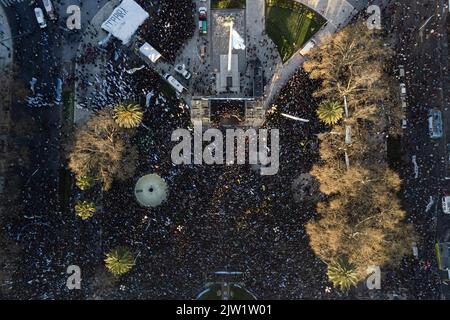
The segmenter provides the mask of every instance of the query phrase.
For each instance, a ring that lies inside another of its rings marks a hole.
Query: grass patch
[[[69,170],[64,167],[62,167],[59,172],[59,180],[60,178],[59,190],[60,208],[62,212],[69,213],[70,211],[70,201],[73,185],[73,179],[71,174]],[[62,94],[63,110],[62,119],[64,128],[70,127],[74,120],[74,111],[75,105],[74,92],[70,90],[63,90]],[[61,161],[66,162],[66,159]]]
[[[71,91],[63,91],[62,95],[63,105],[63,119],[65,123],[63,124],[73,123],[74,119],[74,107],[75,102],[74,97],[74,93]]]
[[[212,5],[212,9],[244,9],[246,4],[246,0],[212,0],[211,5]],[[261,1],[263,0],[258,0]]]
[[[321,16],[307,7],[297,2],[290,0],[266,0],[266,29],[269,36],[275,43],[282,59],[284,63],[297,51],[322,27],[326,20]]]

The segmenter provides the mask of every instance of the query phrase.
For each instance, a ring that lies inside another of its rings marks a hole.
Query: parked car
[[[406,116],[403,116],[401,120],[401,123],[402,129],[406,129],[407,127],[407,120]]]
[[[52,20],[56,20],[57,18],[55,14],[54,8],[52,4],[51,0],[42,0],[43,2],[44,7],[51,21]]]
[[[307,55],[311,49],[315,47],[316,46],[316,42],[313,38],[306,43],[300,51],[300,54],[303,56]]]
[[[200,56],[203,60],[205,58],[206,52],[206,47],[205,45],[201,45],[200,50]]]
[[[189,80],[192,76],[192,75],[186,68],[184,64],[177,64],[175,67],[175,71],[180,74],[187,80]]]
[[[406,85],[404,83],[400,83],[400,93],[402,97],[406,96]]]
[[[41,8],[38,7],[34,9],[35,14],[36,18],[37,21],[41,29],[43,29],[47,27],[47,25],[45,19],[44,14]]]
[[[405,72],[404,65],[399,65],[399,74],[400,78],[404,78],[405,76]]]
[[[200,7],[199,10],[199,20],[204,21],[208,20],[207,19],[207,8],[205,7]]]
[[[401,97],[401,105],[402,109],[406,109],[407,107],[407,103],[405,97]]]
[[[444,214],[450,214],[450,193],[448,191],[444,191],[444,193],[442,199],[442,207]]]

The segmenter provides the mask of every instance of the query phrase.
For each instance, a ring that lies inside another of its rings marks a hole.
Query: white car
[[[207,8],[205,7],[200,7],[199,10],[200,17],[198,18],[201,20],[207,20]]]
[[[180,74],[187,80],[189,80],[192,76],[192,75],[186,68],[184,64],[177,64],[175,67],[175,71]]]
[[[449,194],[446,190],[442,198],[442,208],[444,213],[446,214],[450,214],[450,192]]]
[[[406,96],[406,85],[404,83],[400,83],[400,90],[401,96]]]
[[[41,8],[35,8],[34,10],[36,18],[37,21],[41,29],[43,29],[47,27],[47,25],[45,19],[44,14]]]
[[[407,103],[404,97],[401,97],[401,105],[402,109],[406,109],[407,107]]]
[[[56,20],[57,18],[55,14],[55,12],[51,0],[42,0],[43,2],[44,7],[46,11],[50,18],[50,20]]]
[[[306,43],[300,51],[300,53],[302,56],[306,56],[310,51],[311,50],[316,46],[316,41],[313,39],[312,39]]]
[[[404,116],[403,116],[401,121],[402,127],[402,129],[406,129],[407,127],[407,118]]]
[[[404,65],[399,65],[399,74],[400,78],[404,78],[405,76],[405,72]]]

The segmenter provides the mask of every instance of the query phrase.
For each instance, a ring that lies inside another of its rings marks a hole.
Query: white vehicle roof
[[[307,55],[312,48],[316,45],[316,41],[313,39],[311,39],[304,45],[300,52],[301,55]]]
[[[43,18],[43,12],[41,8],[38,7],[34,9],[34,11],[36,15],[37,18]]]
[[[174,89],[180,93],[182,93],[184,89],[184,88],[179,81],[174,78],[174,77],[169,74],[167,74],[164,76]]]
[[[42,0],[43,2],[44,8],[45,6],[46,11],[51,11],[53,10],[53,6],[50,0]]]
[[[446,194],[445,193],[442,199],[442,205],[444,213],[450,213],[450,195]]]
[[[145,42],[139,49],[140,53],[150,60],[153,64],[154,63],[161,57],[161,55],[156,49],[152,47],[149,43]]]

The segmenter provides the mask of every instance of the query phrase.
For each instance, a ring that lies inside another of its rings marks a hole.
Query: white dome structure
[[[155,174],[150,174],[142,177],[137,181],[135,188],[135,195],[137,200],[140,205],[147,207],[156,207],[158,206],[167,199],[168,191],[168,187],[166,182],[159,175]]]

